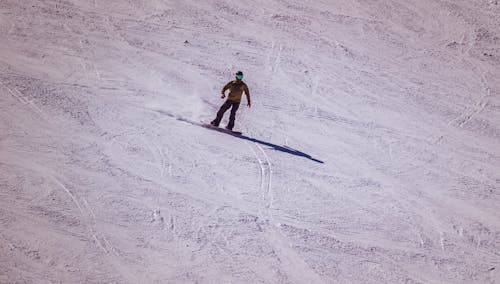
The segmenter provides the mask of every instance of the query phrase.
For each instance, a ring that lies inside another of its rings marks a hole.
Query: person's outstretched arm
[[[251,107],[251,104],[250,93],[247,85],[245,83],[244,91],[246,95],[247,101],[247,106],[250,107]]]
[[[230,88],[230,87],[232,83],[232,81],[228,83],[222,88],[221,93],[221,98],[225,98],[225,91]]]

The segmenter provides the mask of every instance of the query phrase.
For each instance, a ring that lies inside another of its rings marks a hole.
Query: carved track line
[[[84,211],[80,203],[76,198],[74,194],[72,194],[70,190],[65,186],[56,178],[54,176],[50,175],[51,180],[66,192],[73,202],[77,207],[82,215],[84,214]]]
[[[50,179],[57,185],[63,189],[71,199],[75,205],[76,205],[80,212],[81,217],[85,220],[85,224],[89,231],[92,237],[95,241],[98,247],[106,253],[109,253],[107,249],[99,239],[98,236],[89,220],[89,218],[94,221],[95,215],[92,209],[88,206],[88,202],[82,197],[83,202],[86,204],[87,210],[84,210],[83,205],[79,202],[77,198],[66,186],[53,175],[49,175]]]
[[[95,214],[93,210],[90,206],[86,199],[82,197],[83,202],[85,206],[87,209],[87,210],[90,214],[92,218],[92,219],[96,219],[96,218]]]
[[[265,208],[265,221],[270,220],[272,223],[268,230],[268,240],[271,245],[278,254],[281,261],[283,270],[294,278],[296,283],[323,283],[321,278],[297,252],[292,247],[288,239],[275,227],[274,220],[271,210],[273,202],[272,185],[273,168],[269,157],[263,148],[256,143],[254,143],[264,157],[264,159],[260,158],[257,153],[249,143],[247,143],[258,162],[261,170],[261,190],[263,206],[261,207]],[[263,181],[266,179],[266,171],[267,173],[267,182]],[[262,215],[261,209],[259,209],[260,214]]]
[[[23,97],[23,96],[18,90],[10,88],[2,82],[0,80],[0,85],[2,85],[11,95],[13,97],[25,105],[29,106],[42,116],[45,120],[46,118],[46,116],[44,112],[31,101]],[[17,94],[15,94],[16,91]]]
[[[93,232],[94,238],[97,242],[100,247],[108,254],[110,249],[117,257],[118,255],[114,246],[112,246],[105,236],[97,234],[91,226],[90,230]],[[97,222],[95,220],[97,219],[95,214],[92,208],[84,197],[81,197],[82,200],[85,207],[90,215],[92,222],[93,225]],[[98,240],[99,236],[102,240],[102,242]]]
[[[272,165],[268,155],[266,154],[265,150],[261,146],[254,142],[255,144],[258,148],[263,154],[266,160],[266,164],[268,169],[268,173],[269,177],[268,176],[267,190],[266,195],[268,200],[268,204],[266,206],[267,210],[268,208],[268,213],[272,220],[272,214],[270,210],[273,204],[273,200],[272,183],[272,178],[273,174]]]
[[[147,141],[147,139],[141,136],[141,139],[144,143],[155,160],[153,164],[157,166],[159,171],[160,176],[163,177],[164,175],[164,171],[163,158],[161,157],[158,160],[158,153],[160,153],[159,155],[161,156],[161,151],[157,145],[153,142],[152,143],[152,144]],[[155,148],[157,149],[152,149]]]
[[[160,165],[160,169],[161,177],[164,178],[165,174],[166,163],[165,160],[165,155],[162,150],[160,146],[152,140],[152,144],[156,149],[159,155]]]
[[[258,162],[260,167],[260,186],[261,206],[266,210],[265,214],[261,214],[264,219],[274,220],[272,214],[270,210],[273,204],[272,183],[272,173],[273,175],[272,165],[268,156],[265,151],[261,146],[256,143],[253,143],[257,149],[261,152],[264,159],[261,158],[254,149],[251,144],[245,141],[245,142],[250,149],[254,156]]]
[[[246,141],[245,142],[250,149],[254,156],[258,162],[260,169],[260,202],[262,203],[266,202],[264,200],[264,193],[263,195],[264,189],[264,183],[265,171],[264,166],[262,161],[259,157],[256,152],[251,145],[251,144]],[[265,219],[265,217],[261,210],[263,209],[260,206],[259,208],[259,213],[261,216],[261,218]]]

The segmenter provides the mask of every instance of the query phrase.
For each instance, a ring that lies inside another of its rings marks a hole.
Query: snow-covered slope
[[[457,1],[364,0],[306,1],[284,0],[199,1],[159,0],[121,1],[43,0],[1,0],[0,9],[0,283],[456,283],[500,283],[500,4],[497,0]],[[241,106],[235,126],[246,135],[238,138],[200,127],[200,121],[211,121],[221,103],[219,89],[241,69],[252,94],[252,109]]]

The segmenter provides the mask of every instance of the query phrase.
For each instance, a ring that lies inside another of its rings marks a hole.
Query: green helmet
[[[243,78],[243,72],[242,71],[238,71],[236,74],[236,78],[241,79]]]

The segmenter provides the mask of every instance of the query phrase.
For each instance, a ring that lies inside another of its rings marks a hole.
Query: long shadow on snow
[[[237,138],[257,143],[267,146],[275,150],[289,154],[297,156],[306,158],[312,161],[319,163],[324,164],[324,162],[320,160],[316,159],[309,155],[305,153],[286,146],[281,146],[254,138],[243,135],[232,135]],[[218,128],[212,128],[206,127],[203,123],[199,123],[191,121],[191,120],[180,117],[172,113],[163,110],[153,109],[149,109],[152,110],[180,121],[194,125],[201,126],[207,129],[210,129],[231,135],[230,133],[222,129]]]
[[[232,134],[226,130],[221,128],[219,128],[207,127],[206,125],[194,123],[190,121],[182,119],[177,119],[179,120],[188,122],[192,124],[196,124],[208,129],[223,133],[228,134],[236,138],[237,138],[257,143],[267,146],[275,150],[279,151],[293,155],[306,158],[311,160],[315,162],[323,164],[324,162],[320,160],[316,159],[309,155],[305,153],[286,146],[281,146],[254,138],[243,135],[238,135]]]
[[[305,153],[291,148],[286,146],[281,146],[268,142],[260,140],[243,135],[234,135],[234,137],[253,142],[268,146],[275,150],[279,151],[293,155],[306,158],[311,160],[315,162],[323,164],[324,162],[320,160],[316,159],[309,155]]]

